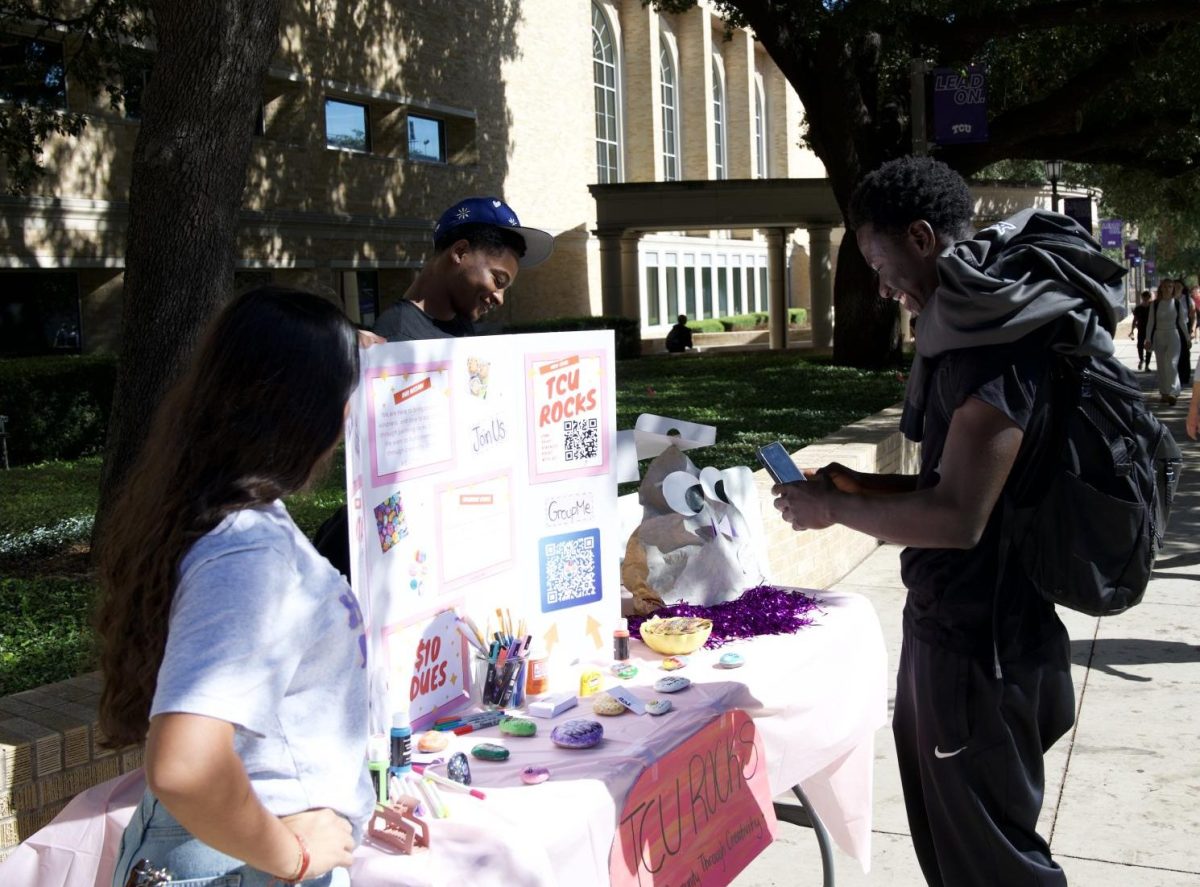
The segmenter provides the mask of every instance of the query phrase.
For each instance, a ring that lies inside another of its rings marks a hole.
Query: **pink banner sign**
[[[720,715],[641,774],[627,798],[610,855],[610,880],[613,885],[702,885],[716,887],[727,884],[773,841],[777,828],[762,743],[752,719],[742,710],[734,710]]]

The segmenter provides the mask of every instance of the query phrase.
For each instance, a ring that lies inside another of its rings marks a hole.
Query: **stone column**
[[[771,228],[766,230],[766,237],[768,249],[768,292],[769,336],[770,348],[774,350],[785,349],[787,345],[788,320],[785,246],[789,231],[782,228]]]
[[[602,314],[609,316],[623,316],[622,279],[622,263],[621,230],[598,230],[594,232],[599,240],[602,306]]]
[[[713,153],[712,57],[712,15],[706,8],[698,6],[674,19],[679,58],[678,89],[680,114],[679,133],[682,161],[682,179],[705,180],[712,178],[714,166]]]
[[[830,227],[808,227],[809,249],[809,274],[811,305],[812,344],[816,347],[827,347],[833,345],[833,271],[831,261],[830,238]]]
[[[724,62],[726,81],[726,137],[728,148],[728,178],[748,179],[754,176],[754,43],[749,31],[739,30],[734,32],[730,41],[726,43],[718,42]]]
[[[642,319],[638,270],[638,244],[641,235],[637,232],[622,233],[620,240],[621,294],[621,314],[625,317]]]
[[[624,53],[621,55],[624,109],[623,146],[625,182],[656,181],[656,163],[662,151],[661,105],[659,95],[659,53],[660,39],[658,15],[637,0],[621,0],[619,12]]]

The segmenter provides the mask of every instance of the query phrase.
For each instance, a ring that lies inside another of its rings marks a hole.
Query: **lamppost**
[[[1059,160],[1049,160],[1044,162],[1046,176],[1050,181],[1052,188],[1052,212],[1059,212],[1059,201],[1057,187],[1058,182],[1062,174],[1063,166],[1063,161]]]

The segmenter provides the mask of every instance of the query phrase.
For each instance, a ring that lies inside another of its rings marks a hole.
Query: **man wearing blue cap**
[[[505,290],[514,282],[519,270],[539,264],[551,254],[554,240],[547,232],[521,226],[516,213],[504,201],[494,197],[468,197],[443,212],[433,231],[435,252],[404,295],[403,300],[382,312],[375,325],[375,332],[393,342],[472,335],[475,323],[487,312],[503,304]]]
[[[456,203],[442,214],[434,229],[434,253],[399,302],[385,310],[378,318],[373,332],[393,342],[466,336],[474,333],[474,323],[487,312],[503,304],[504,294],[521,269],[534,266],[548,258],[553,249],[553,237],[546,232],[521,226],[517,215],[504,201],[494,197],[470,197]],[[344,576],[351,577],[347,508],[343,505],[320,526],[314,536],[314,545]]]

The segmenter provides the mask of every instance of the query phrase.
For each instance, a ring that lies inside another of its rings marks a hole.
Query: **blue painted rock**
[[[685,689],[690,686],[691,682],[689,678],[673,675],[668,675],[657,680],[654,685],[654,689],[658,692],[663,693],[674,693]]]
[[[509,751],[506,747],[492,743],[481,743],[471,748],[471,754],[478,759],[488,761],[505,761],[509,756]]]
[[[603,739],[603,728],[599,722],[585,719],[573,719],[564,722],[554,727],[551,733],[551,740],[560,747],[572,749],[581,749],[593,747]]]
[[[550,771],[546,767],[530,766],[521,771],[521,778],[524,783],[528,785],[535,785],[547,781],[550,775]]]
[[[454,781],[465,785],[470,785],[472,780],[469,762],[467,756],[461,752],[456,752],[450,758],[447,765],[447,777]]]
[[[735,652],[728,652],[721,655],[719,661],[719,665],[724,668],[736,668],[742,666],[745,660],[741,655]]]
[[[534,721],[524,718],[509,717],[502,720],[499,725],[501,733],[512,736],[521,737],[530,737],[535,735],[537,731],[537,725]]]
[[[673,709],[673,703],[668,699],[655,699],[649,701],[645,704],[646,712],[653,716],[660,716],[667,713]]]
[[[617,663],[612,666],[611,671],[614,675],[623,680],[627,680],[637,675],[638,671],[637,667],[628,663]]]

